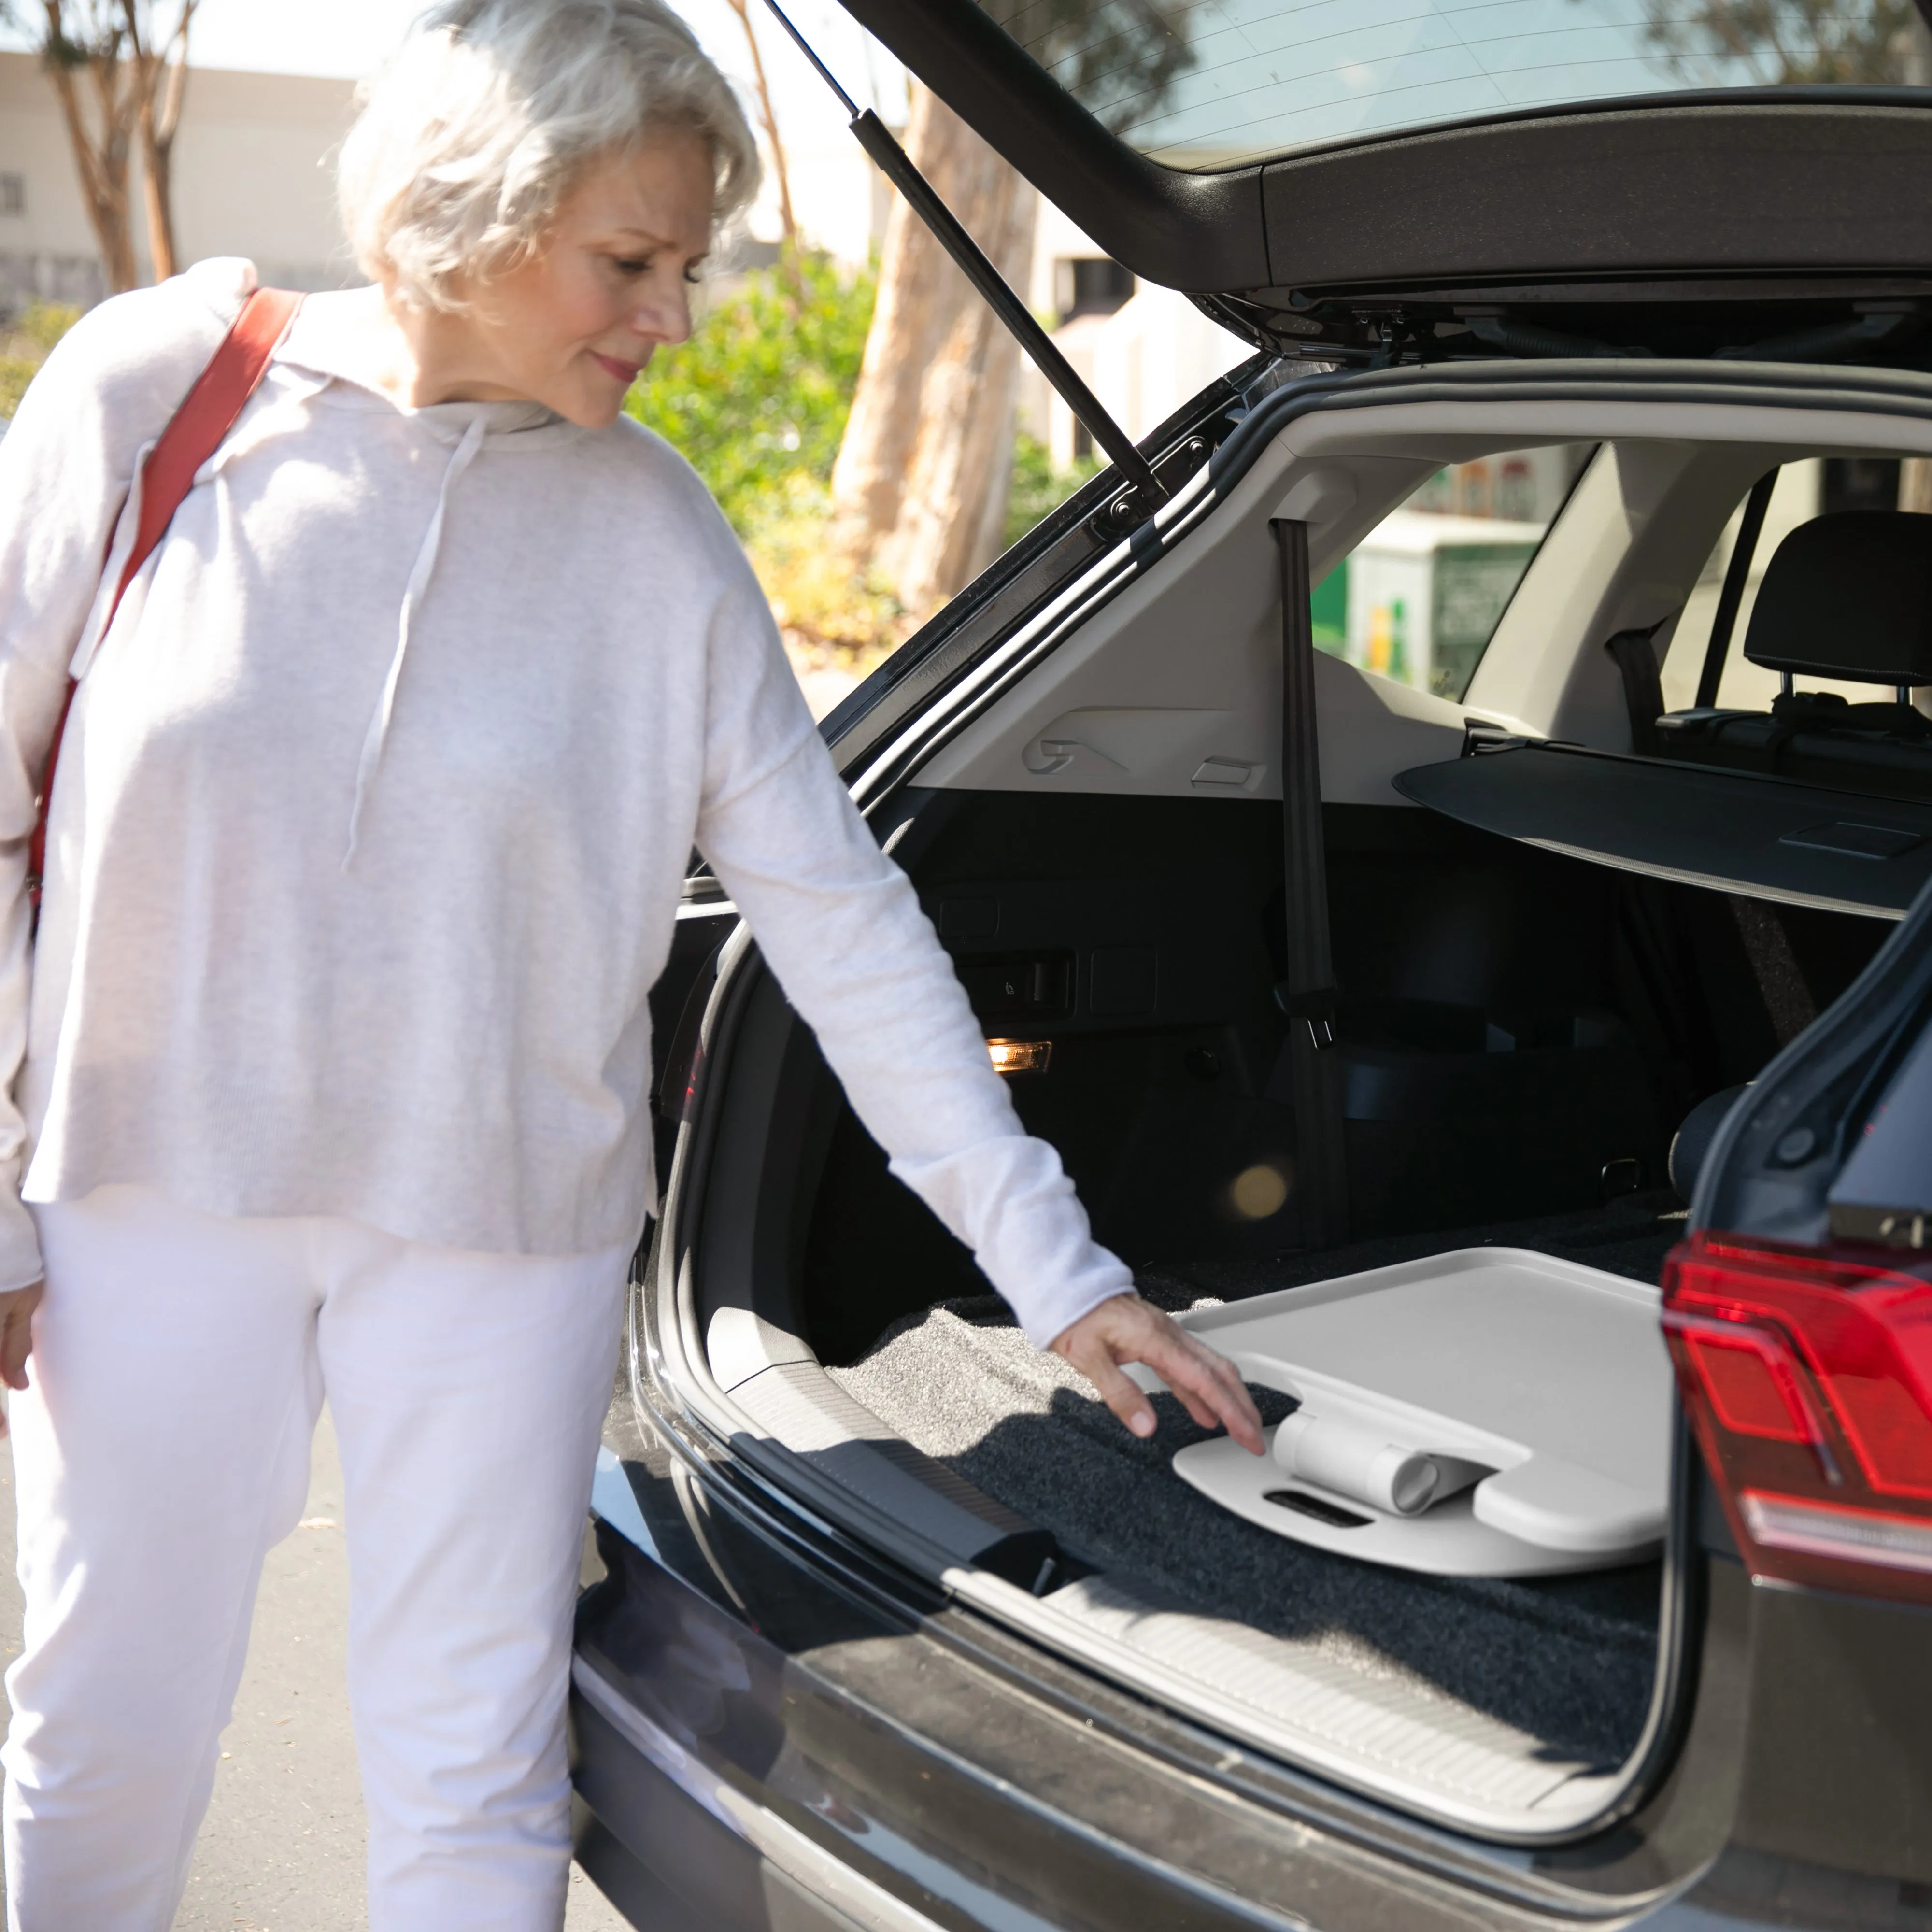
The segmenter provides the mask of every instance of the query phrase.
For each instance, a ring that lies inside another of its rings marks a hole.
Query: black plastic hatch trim
[[[1855,272],[1920,274],[1932,267],[1932,227],[1906,183],[1924,180],[1932,167],[1932,94],[1920,89],[1851,88],[1681,96],[1462,124],[1288,158],[1268,165],[1262,185],[1268,256],[1276,285],[1307,292],[1330,284],[1394,290],[1426,280],[1507,278],[1525,282],[1591,275],[1840,277]]]

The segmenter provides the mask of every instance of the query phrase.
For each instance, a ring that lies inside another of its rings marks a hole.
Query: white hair
[[[443,0],[422,17],[394,59],[364,91],[361,112],[340,154],[338,188],[344,224],[359,266],[374,280],[392,280],[405,298],[424,307],[454,308],[458,283],[505,268],[530,253],[585,168],[605,155],[631,150],[660,133],[682,130],[698,136],[709,148],[715,176],[713,227],[729,220],[755,194],[760,170],[755,142],[731,88],[680,19],[658,0]]]

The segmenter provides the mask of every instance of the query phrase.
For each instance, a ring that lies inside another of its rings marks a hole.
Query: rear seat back
[[[1932,684],[1932,520],[1917,512],[1852,510],[1820,517],[1799,526],[1785,537],[1766,569],[1751,617],[1743,652],[1748,659],[1773,671],[1894,686]]]
[[[1779,774],[1847,790],[1932,800],[1932,724],[1910,703],[1910,688],[1932,685],[1932,518],[1909,512],[1858,511],[1826,514],[1800,526],[1783,540],[1766,572],[1753,610],[1743,653],[1750,662],[1782,675],[1786,687],[1768,713],[1713,709],[1667,714],[1658,719],[1654,749],[1665,757]],[[1801,676],[1872,685],[1887,689],[1886,699],[1853,704],[1839,694],[1796,691],[1792,681]]]

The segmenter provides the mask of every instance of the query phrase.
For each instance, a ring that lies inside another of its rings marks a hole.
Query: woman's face
[[[512,269],[477,284],[461,317],[472,342],[478,386],[541,402],[570,422],[590,429],[605,427],[616,418],[625,394],[659,345],[681,342],[690,334],[689,286],[710,246],[715,177],[708,147],[697,135],[674,132],[592,165],[562,202],[538,251]]]

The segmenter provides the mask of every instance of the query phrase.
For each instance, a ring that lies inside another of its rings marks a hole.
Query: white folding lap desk
[[[1646,1558],[1660,1545],[1666,1519],[1672,1394],[1656,1288],[1528,1250],[1479,1247],[1185,1313],[1180,1324],[1232,1359],[1247,1380],[1298,1398],[1301,1407],[1269,1436],[1269,1455],[1256,1459],[1224,1436],[1189,1447],[1174,1456],[1175,1472],[1219,1504],[1271,1531],[1322,1548],[1418,1571],[1454,1575],[1530,1575],[1606,1567]]]

